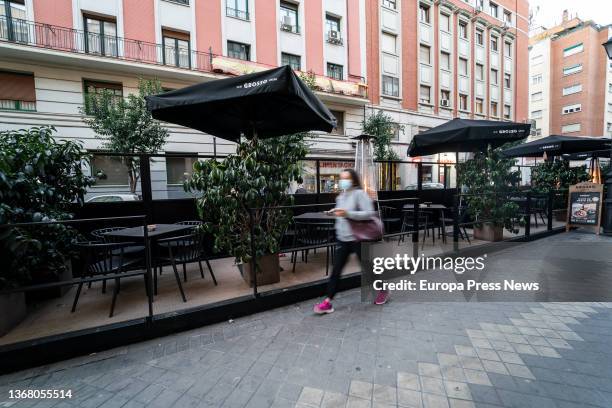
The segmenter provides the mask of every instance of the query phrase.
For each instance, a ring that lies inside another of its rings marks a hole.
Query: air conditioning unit
[[[337,40],[339,38],[339,34],[338,31],[332,30],[330,31],[329,32],[329,38],[335,40]]]
[[[449,107],[450,105],[450,101],[447,99],[441,99],[440,104],[443,107]]]
[[[291,19],[289,16],[283,16],[283,18],[281,21],[281,29],[285,31],[293,31],[293,27]]]
[[[283,16],[282,24],[284,25],[288,25],[290,26],[293,24],[291,24],[292,22],[290,17],[288,16]]]

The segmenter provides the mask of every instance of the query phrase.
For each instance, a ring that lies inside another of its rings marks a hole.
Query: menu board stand
[[[594,228],[597,235],[600,234],[601,219],[603,198],[603,185],[589,182],[583,182],[569,187],[568,202],[568,214],[566,227],[566,231],[569,231],[571,227],[587,227]]]

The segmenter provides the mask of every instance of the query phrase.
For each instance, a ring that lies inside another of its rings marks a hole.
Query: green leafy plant
[[[164,145],[168,136],[168,130],[152,117],[146,106],[145,97],[162,92],[161,83],[156,80],[149,80],[139,79],[138,94],[131,94],[124,98],[117,98],[112,92],[105,90],[99,93],[91,93],[86,95],[84,107],[82,113],[88,115],[84,117],[85,123],[93,129],[97,137],[102,140],[102,148],[111,152],[134,154],[158,152]],[[130,191],[135,194],[140,176],[140,165],[138,156],[122,156],[121,160],[128,169]]]
[[[4,224],[64,220],[72,218],[71,207],[76,204],[82,205],[86,188],[93,184],[93,179],[84,174],[82,168],[89,158],[83,151],[81,144],[71,141],[56,141],[53,136],[54,127],[36,127],[25,130],[0,132],[0,224]],[[0,288],[30,283],[34,277],[44,277],[60,274],[64,271],[73,241],[77,238],[77,232],[72,228],[58,224],[28,228],[8,228],[0,229],[0,256],[4,264],[0,274]]]
[[[589,175],[586,166],[570,167],[568,162],[564,160],[558,160],[554,161],[546,161],[537,165],[532,169],[531,176],[531,181],[534,191],[541,193],[546,193],[560,189],[567,189],[570,185],[589,180]]]
[[[267,140],[252,139],[239,143],[236,153],[228,156],[222,161],[211,160],[195,162],[192,177],[185,184],[186,191],[195,193],[198,197],[196,201],[199,214],[204,221],[203,229],[214,236],[214,251],[226,251],[235,257],[236,261],[245,263],[251,260],[251,231],[253,227],[256,258],[278,252],[283,234],[292,219],[289,211],[269,208],[293,203],[293,197],[287,193],[290,182],[300,175],[300,161],[305,158],[307,150],[304,140],[306,134],[301,133]],[[266,208],[254,211],[252,220],[249,214],[249,209]]]
[[[519,207],[516,203],[508,200],[509,196],[517,192],[520,179],[520,172],[513,170],[514,160],[506,158],[500,154],[501,149],[489,149],[485,152],[477,152],[473,158],[458,164],[459,184],[467,189],[467,195],[463,197],[467,205],[468,214],[473,217],[476,221],[489,222],[496,226],[501,226],[514,233],[518,232],[516,225]]]
[[[319,88],[316,81],[316,75],[313,71],[309,71],[307,72],[301,72],[299,75],[300,78],[305,85],[312,90],[316,90]]]
[[[390,116],[380,110],[364,119],[362,123],[362,128],[364,133],[374,136],[374,160],[399,160],[399,156],[397,154],[391,147],[391,142],[394,138],[396,130],[403,131],[404,127],[394,122]]]

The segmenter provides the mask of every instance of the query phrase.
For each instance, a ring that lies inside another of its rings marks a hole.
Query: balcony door
[[[187,33],[180,32],[167,29],[162,29],[163,43],[163,59],[164,57],[163,63],[166,65],[171,65],[183,68],[191,68],[190,53],[190,35]]]
[[[23,0],[0,0],[0,39],[4,40],[20,42],[28,42],[29,34],[29,27],[26,18],[26,8]]]
[[[84,15],[84,26],[85,48],[85,53],[95,54],[114,57],[118,57],[118,48],[117,27],[115,19],[95,16]]]

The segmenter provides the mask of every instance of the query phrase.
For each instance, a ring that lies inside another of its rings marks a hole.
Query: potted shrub
[[[473,158],[458,164],[459,184],[467,191],[467,195],[462,198],[467,206],[467,213],[477,222],[474,226],[474,238],[489,241],[499,241],[503,239],[503,228],[513,233],[517,233],[516,223],[518,215],[519,205],[507,199],[511,194],[518,191],[517,187],[520,180],[520,172],[512,170],[515,160],[504,158],[500,153],[500,149],[488,149],[487,152],[477,152]],[[479,219],[484,222],[478,223]]]
[[[214,251],[225,251],[234,257],[246,282],[251,284],[253,276],[250,265],[252,252],[251,247],[251,232],[253,230],[258,286],[280,281],[278,258],[281,239],[291,220],[290,211],[268,208],[291,204],[294,196],[288,194],[290,182],[300,175],[300,161],[305,158],[307,150],[304,140],[305,134],[295,134],[267,140],[252,139],[239,143],[235,154],[230,155],[221,161],[211,160],[195,162],[193,176],[185,184],[185,189],[198,195],[196,202],[199,215],[204,222],[203,229],[214,238]],[[255,211],[250,218],[249,209],[267,208]]]
[[[590,180],[586,166],[570,167],[568,161],[562,160],[546,161],[537,165],[532,169],[531,178],[531,183],[534,191],[540,193],[549,193],[558,190],[565,190],[571,185]],[[557,209],[553,210],[556,220],[565,222],[567,219],[567,203],[562,196],[556,196],[552,207]]]
[[[85,190],[93,180],[82,173],[82,166],[87,157],[82,151],[80,144],[69,141],[56,141],[52,136],[54,129],[49,126],[24,130],[0,132],[0,224],[8,224],[71,219],[70,209],[75,203],[82,204]],[[0,251],[3,267],[0,271],[0,291],[31,284],[51,282],[71,277],[70,266],[71,247],[78,234],[76,230],[64,225],[52,224],[47,226],[11,228],[0,229]],[[4,298],[0,301],[15,305],[7,311],[23,314],[22,302],[24,298],[22,294],[10,295],[11,299]],[[6,322],[16,320],[1,313],[0,318]],[[54,294],[59,294],[57,289]]]

